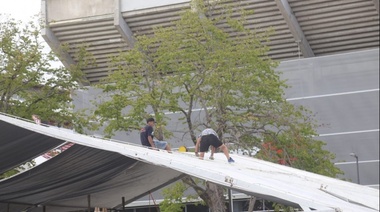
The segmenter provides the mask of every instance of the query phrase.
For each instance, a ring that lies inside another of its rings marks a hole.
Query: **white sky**
[[[33,16],[40,13],[41,5],[41,0],[0,0],[0,13],[3,14],[7,14],[11,16],[12,18],[23,21],[27,22]]]
[[[14,19],[22,21],[23,23],[27,23],[32,20],[38,21],[37,20],[38,17],[34,17],[37,15],[40,16],[41,6],[41,0],[0,0],[0,14],[9,16]],[[41,36],[41,41],[45,44],[44,51],[50,51],[50,48]],[[61,62],[53,62],[51,63],[53,67],[57,67],[62,66]],[[0,17],[0,21],[2,21],[1,19]]]

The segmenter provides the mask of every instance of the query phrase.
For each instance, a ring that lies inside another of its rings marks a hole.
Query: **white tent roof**
[[[171,154],[164,151],[153,151],[140,146],[95,138],[51,127],[46,127],[6,116],[0,114],[0,123],[10,124],[32,132],[60,140],[73,142],[82,146],[110,153],[118,153],[128,159],[138,161],[126,169],[134,169],[139,164],[144,167],[141,171],[151,168],[155,169],[154,173],[143,175],[148,177],[138,177],[138,170],[134,176],[117,176],[127,182],[131,182],[127,186],[142,185],[150,181],[155,180],[159,183],[151,186],[147,185],[146,192],[152,191],[153,187],[157,189],[159,184],[165,184],[179,178],[182,173],[208,181],[248,194],[267,199],[300,206],[305,211],[315,210],[320,211],[379,211],[379,190],[344,181],[315,174],[249,157],[233,155],[236,163],[228,164],[223,154],[217,154],[214,161],[206,160],[202,161],[187,153],[175,152]],[[87,201],[67,201],[72,197],[78,197],[79,195],[73,196],[57,197],[53,200],[45,201],[45,205],[68,205],[64,202],[79,206],[86,206]],[[7,181],[11,181],[13,177],[0,183],[0,203],[12,202],[12,199],[6,198],[7,194],[1,193],[8,186]],[[111,188],[106,185],[100,193],[102,188],[97,185],[99,189],[97,198],[106,200],[108,198],[106,190]],[[131,195],[126,199],[127,203],[138,197]],[[99,201],[105,204],[98,207],[109,207],[106,201]],[[144,192],[144,188],[140,186],[140,197]],[[10,132],[3,132],[0,127],[0,135]],[[118,195],[122,196],[124,191]],[[40,202],[36,199],[36,204]],[[108,179],[111,181],[116,179]]]

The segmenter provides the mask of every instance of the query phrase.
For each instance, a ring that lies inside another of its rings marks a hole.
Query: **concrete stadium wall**
[[[89,18],[97,16],[108,15],[113,16],[116,6],[117,1],[113,0],[54,0],[43,0],[43,4],[46,1],[47,9],[47,20],[49,23],[57,21],[63,21],[75,19]],[[120,3],[120,8],[122,12],[132,11],[137,10],[165,6],[187,2],[191,0],[166,0],[152,1],[130,0],[121,0]]]
[[[379,188],[379,49],[348,53],[281,62],[277,70],[282,72],[282,79],[286,79],[291,87],[285,91],[286,98],[294,104],[306,106],[316,114],[316,118],[321,125],[318,129],[319,139],[327,143],[326,149],[336,154],[335,164],[345,172],[344,178],[357,183],[355,158],[349,155],[352,151],[359,157],[360,183],[372,187]],[[167,128],[175,134],[169,141],[174,148],[182,145],[189,146],[194,146],[185,132],[185,126],[178,120],[179,114],[168,114],[170,120]],[[100,94],[100,90],[92,88],[85,91],[78,91],[74,99],[74,103],[77,109],[86,108],[91,108],[91,101]],[[136,143],[140,143],[139,134],[135,132],[118,132],[113,139]],[[195,119],[202,118],[202,113],[194,114]],[[101,135],[101,131],[93,133]]]
[[[321,125],[318,129],[319,139],[327,143],[326,149],[336,154],[335,164],[345,172],[344,178],[357,182],[356,161],[354,157],[350,156],[350,153],[354,153],[358,156],[359,162],[359,173],[360,183],[364,185],[369,185],[379,189],[379,49],[363,51],[350,53],[282,62],[277,70],[283,72],[283,78],[288,80],[288,84],[293,86],[285,92],[288,100],[297,105],[304,105],[314,112],[318,121]]]
[[[59,21],[89,17],[98,16],[109,14],[113,14],[115,7],[114,0],[83,0],[79,1],[75,0],[45,0],[47,3],[47,20],[50,24],[50,22]]]

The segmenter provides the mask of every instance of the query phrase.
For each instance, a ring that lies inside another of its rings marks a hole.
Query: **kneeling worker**
[[[198,136],[195,148],[195,153],[197,157],[198,155],[200,159],[204,159],[204,153],[208,151],[209,147],[212,146],[211,155],[210,159],[213,159],[213,155],[215,152],[216,148],[220,148],[223,152],[227,158],[228,162],[231,163],[235,162],[229,155],[228,149],[219,139],[217,134],[213,129],[209,128],[203,130],[199,136]],[[200,152],[199,156],[198,154],[198,149]]]

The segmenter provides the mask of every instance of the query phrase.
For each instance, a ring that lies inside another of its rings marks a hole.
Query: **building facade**
[[[291,87],[284,92],[287,100],[297,105],[304,105],[314,112],[319,123],[318,138],[326,143],[326,149],[337,155],[334,164],[345,172],[343,179],[379,189],[379,5],[378,0],[327,1],[277,0],[245,0],[235,5],[255,12],[248,19],[249,23],[247,27],[254,29],[259,28],[264,30],[270,27],[275,28],[275,33],[270,37],[271,41],[268,45],[271,49],[269,55],[275,60],[282,61],[276,71],[282,72],[281,78],[286,80]],[[78,62],[75,54],[84,42],[96,60],[96,67],[83,67],[83,72],[88,83],[82,85],[89,86],[89,90],[77,91],[73,101],[78,109],[91,107],[89,102],[102,92],[90,86],[106,77],[111,70],[109,57],[132,48],[135,42],[134,36],[143,34],[148,35],[152,33],[155,26],[171,26],[171,21],[179,19],[179,10],[191,8],[189,0],[144,1],[132,0],[77,1],[73,0],[42,0],[42,15],[48,27],[43,30],[43,37],[55,52],[59,54],[63,63],[67,67]],[[167,128],[175,134],[169,141],[173,147],[193,145],[188,136],[184,135],[184,126],[178,123],[178,114],[168,114],[171,120]],[[139,144],[138,132],[118,132],[114,138],[120,140]],[[69,49],[64,52],[58,47],[63,44],[68,45]],[[93,133],[101,135],[101,131]]]

